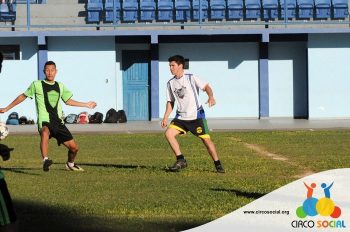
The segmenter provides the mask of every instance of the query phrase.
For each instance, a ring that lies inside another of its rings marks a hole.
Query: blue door
[[[149,120],[149,75],[150,55],[149,51],[143,51],[127,50],[122,52],[122,59],[123,81],[123,107],[126,113],[128,120]]]

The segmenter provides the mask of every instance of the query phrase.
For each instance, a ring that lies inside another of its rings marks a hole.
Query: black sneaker
[[[220,163],[219,165],[215,165],[215,167],[218,173],[225,173],[225,171],[222,165]]]
[[[183,169],[187,167],[187,161],[184,159],[180,159],[176,161],[173,165],[174,166],[169,167],[169,171],[175,172],[181,170],[179,169]]]
[[[49,167],[53,164],[53,161],[49,159],[46,159],[43,164],[43,171],[47,171],[45,172],[49,171]]]

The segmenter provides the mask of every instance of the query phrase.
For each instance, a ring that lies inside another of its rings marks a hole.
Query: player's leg
[[[41,140],[40,143],[41,154],[43,159],[43,170],[45,171],[49,171],[49,167],[51,166],[53,162],[48,156],[48,151],[50,135],[50,131],[48,127],[46,126],[44,126],[40,131]]]
[[[173,128],[167,128],[166,133],[165,131],[165,136],[169,144],[175,155],[176,156],[178,156],[182,154],[180,148],[179,144],[176,138],[176,136],[180,134],[181,132]]]
[[[180,124],[175,122],[177,121],[173,119],[173,121],[166,131],[165,136],[170,146],[173,151],[176,158],[176,162],[171,166],[169,167],[169,171],[177,171],[179,170],[187,167],[187,162],[185,158],[180,149],[180,146],[176,138],[176,136],[177,136],[182,133],[186,133],[186,130],[182,128]]]
[[[17,222],[17,217],[15,212],[14,209],[11,197],[7,187],[6,181],[2,178],[0,178],[0,202],[1,200],[0,209],[0,231],[17,231],[18,227]]]
[[[221,161],[219,160],[215,145],[214,144],[209,134],[209,130],[206,119],[204,118],[199,118],[199,119],[192,121],[188,126],[189,130],[195,135],[201,139],[206,148],[214,163],[216,169],[218,173],[223,173],[225,172],[221,164]]]
[[[66,166],[67,169],[73,171],[83,171],[83,169],[81,167],[74,163],[76,157],[79,150],[79,146],[78,145],[74,139],[72,139],[63,143],[68,149],[68,157],[67,161]]]

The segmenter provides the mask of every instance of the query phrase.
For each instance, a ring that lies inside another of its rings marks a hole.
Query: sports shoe
[[[69,163],[67,161],[65,165],[67,170],[72,171],[84,171],[81,167],[76,164],[73,165],[73,167],[71,167],[67,164]]]
[[[215,167],[218,173],[225,173],[225,171],[222,165],[220,163],[219,165],[215,165]]]
[[[49,159],[46,159],[43,163],[43,171],[47,171],[45,172],[49,171],[49,167],[53,164],[53,161]]]
[[[183,169],[187,167],[187,161],[184,159],[180,159],[176,161],[173,165],[174,166],[169,167],[169,171],[175,172],[181,170],[179,169]]]

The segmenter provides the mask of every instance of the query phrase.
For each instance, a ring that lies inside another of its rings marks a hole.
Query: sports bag
[[[6,124],[11,125],[19,125],[19,116],[17,112],[14,112],[10,113],[6,122]]]
[[[73,124],[77,122],[78,116],[77,114],[68,114],[65,118],[65,120],[64,118],[65,123],[69,124]]]
[[[89,123],[89,116],[87,112],[81,112],[78,116],[77,123],[80,124],[85,124]]]
[[[116,120],[120,123],[126,123],[127,121],[127,119],[126,114],[124,110],[120,110],[117,112],[118,116],[118,120]]]
[[[106,117],[104,123],[117,123],[118,119],[118,114],[116,110],[112,108],[108,110],[106,114]]]
[[[94,124],[98,123],[102,123],[103,121],[103,114],[99,112],[95,112],[95,113],[91,115],[89,119],[89,123],[96,123]]]

